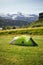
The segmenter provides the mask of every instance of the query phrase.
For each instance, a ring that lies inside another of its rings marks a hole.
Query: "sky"
[[[12,13],[10,14],[20,12],[26,14],[37,14],[41,12],[43,12],[43,0],[0,0],[0,13]]]

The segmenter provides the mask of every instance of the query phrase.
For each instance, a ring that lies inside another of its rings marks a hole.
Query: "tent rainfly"
[[[13,38],[13,40],[9,43],[12,44],[24,46],[37,46],[36,42],[31,38],[33,37],[29,37],[25,35],[21,35],[23,36],[18,36]]]

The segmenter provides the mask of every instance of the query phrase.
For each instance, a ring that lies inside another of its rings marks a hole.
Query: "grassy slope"
[[[43,27],[43,19],[38,19],[40,20],[30,23],[30,26],[28,27]]]
[[[30,47],[32,46],[28,47],[22,46],[10,45],[9,43],[12,39],[14,36],[15,35],[1,35],[0,38],[0,65],[43,65],[43,36],[33,36],[33,38],[38,44],[38,46],[36,47]]]
[[[0,30],[0,35],[1,35],[4,34],[2,35],[7,34],[31,34],[35,35],[33,34],[37,35],[35,34],[43,35],[43,27],[38,27],[36,28],[22,28],[18,29],[6,30]]]

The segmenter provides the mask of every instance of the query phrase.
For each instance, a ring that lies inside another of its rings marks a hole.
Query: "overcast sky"
[[[0,0],[0,13],[15,13],[19,12],[31,14],[38,14],[39,12],[43,12],[43,0]]]

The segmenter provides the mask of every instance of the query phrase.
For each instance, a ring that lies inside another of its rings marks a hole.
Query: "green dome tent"
[[[37,45],[33,39],[32,38],[25,35],[20,36],[14,37],[14,39],[9,43],[12,44],[23,46],[37,46]]]

